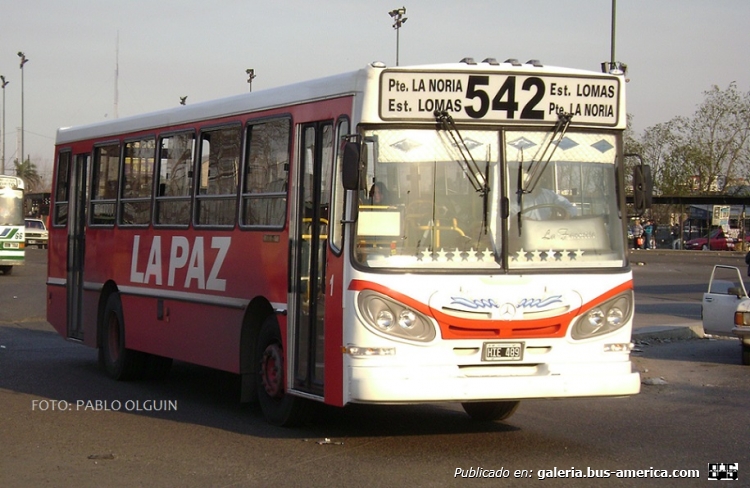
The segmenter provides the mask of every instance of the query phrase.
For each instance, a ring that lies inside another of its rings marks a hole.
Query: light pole
[[[247,82],[249,86],[249,92],[252,92],[252,83],[255,77],[256,77],[255,70],[253,69],[246,69],[246,72],[248,76],[248,78]]]
[[[403,17],[406,13],[406,7],[401,8],[392,10],[388,13],[394,20],[393,28],[395,29],[397,34],[396,53],[396,66],[400,65],[399,64],[399,31],[401,26],[407,21],[407,17]]]
[[[2,151],[0,157],[0,175],[5,174],[5,113],[5,88],[9,83],[4,76],[0,75],[0,86],[2,89],[3,98],[2,103],[3,103],[2,112],[2,132],[0,135],[2,138]]]
[[[24,95],[24,66],[29,60],[24,53],[19,51],[17,55],[21,58],[20,62],[21,76],[21,136],[20,157],[19,161],[22,166],[24,162]]]
[[[626,75],[627,71],[627,65],[624,63],[616,61],[615,52],[616,12],[616,0],[612,0],[611,24],[611,44],[610,61],[601,63],[602,72],[618,75]]]

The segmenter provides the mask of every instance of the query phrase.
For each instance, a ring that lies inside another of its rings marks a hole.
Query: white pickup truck
[[[736,267],[721,265],[716,265],[712,272],[707,291],[703,296],[702,303],[702,318],[704,330],[709,333],[727,334],[734,334],[740,338],[742,351],[742,363],[750,366],[750,298],[747,293],[740,270]]]

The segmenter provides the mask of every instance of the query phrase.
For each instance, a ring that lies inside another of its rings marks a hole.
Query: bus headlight
[[[573,326],[571,334],[572,339],[577,340],[582,340],[612,332],[624,326],[632,316],[633,304],[633,295],[631,290],[605,302],[591,309],[582,315],[578,317]]]
[[[358,307],[361,315],[368,326],[381,333],[405,339],[423,342],[432,341],[436,336],[436,331],[431,321],[424,315],[386,296],[371,290],[364,290],[358,296]]]
[[[415,313],[411,310],[402,310],[399,315],[398,323],[402,328],[407,329],[412,329],[417,323],[417,317]]]
[[[393,314],[389,309],[379,310],[374,321],[379,329],[387,331],[393,328],[394,320]]]

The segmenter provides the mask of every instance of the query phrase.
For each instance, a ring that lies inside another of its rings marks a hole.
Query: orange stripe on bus
[[[432,317],[439,323],[442,339],[473,339],[530,338],[555,338],[564,337],[573,319],[585,311],[604,302],[625,291],[633,289],[632,279],[604,293],[585,303],[581,307],[559,315],[540,319],[522,320],[482,320],[456,317],[445,313],[416,300],[409,296],[391,289],[381,284],[359,280],[352,280],[348,289],[354,291],[373,290],[389,297],[419,312]]]

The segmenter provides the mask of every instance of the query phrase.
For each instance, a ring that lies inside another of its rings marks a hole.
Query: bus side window
[[[243,225],[269,227],[283,227],[286,215],[291,121],[287,118],[266,121],[248,126],[247,133],[247,146],[242,193],[242,210],[241,221]]]
[[[95,148],[92,172],[91,205],[90,219],[92,224],[113,225],[116,211],[117,189],[119,185],[119,170],[120,148],[119,144],[110,144],[112,145],[100,146]]]
[[[126,142],[123,160],[123,177],[124,181],[120,203],[119,223],[127,225],[132,224],[149,224],[151,217],[151,197],[153,189],[153,180],[155,149],[155,141],[153,138]]]
[[[69,152],[61,152],[58,158],[57,175],[55,191],[55,201],[53,213],[53,222],[55,226],[63,226],[67,225],[68,217],[68,203],[71,153]]]
[[[188,132],[160,138],[159,167],[157,171],[159,181],[156,201],[155,224],[162,225],[179,225],[186,226],[190,223],[191,207],[191,197],[193,184],[192,175],[192,170],[195,148],[195,136],[193,132]]]
[[[236,200],[238,181],[241,141],[241,127],[237,125],[204,131],[201,135],[199,190],[196,200],[196,221],[197,225],[226,226],[233,226],[236,219]]]

